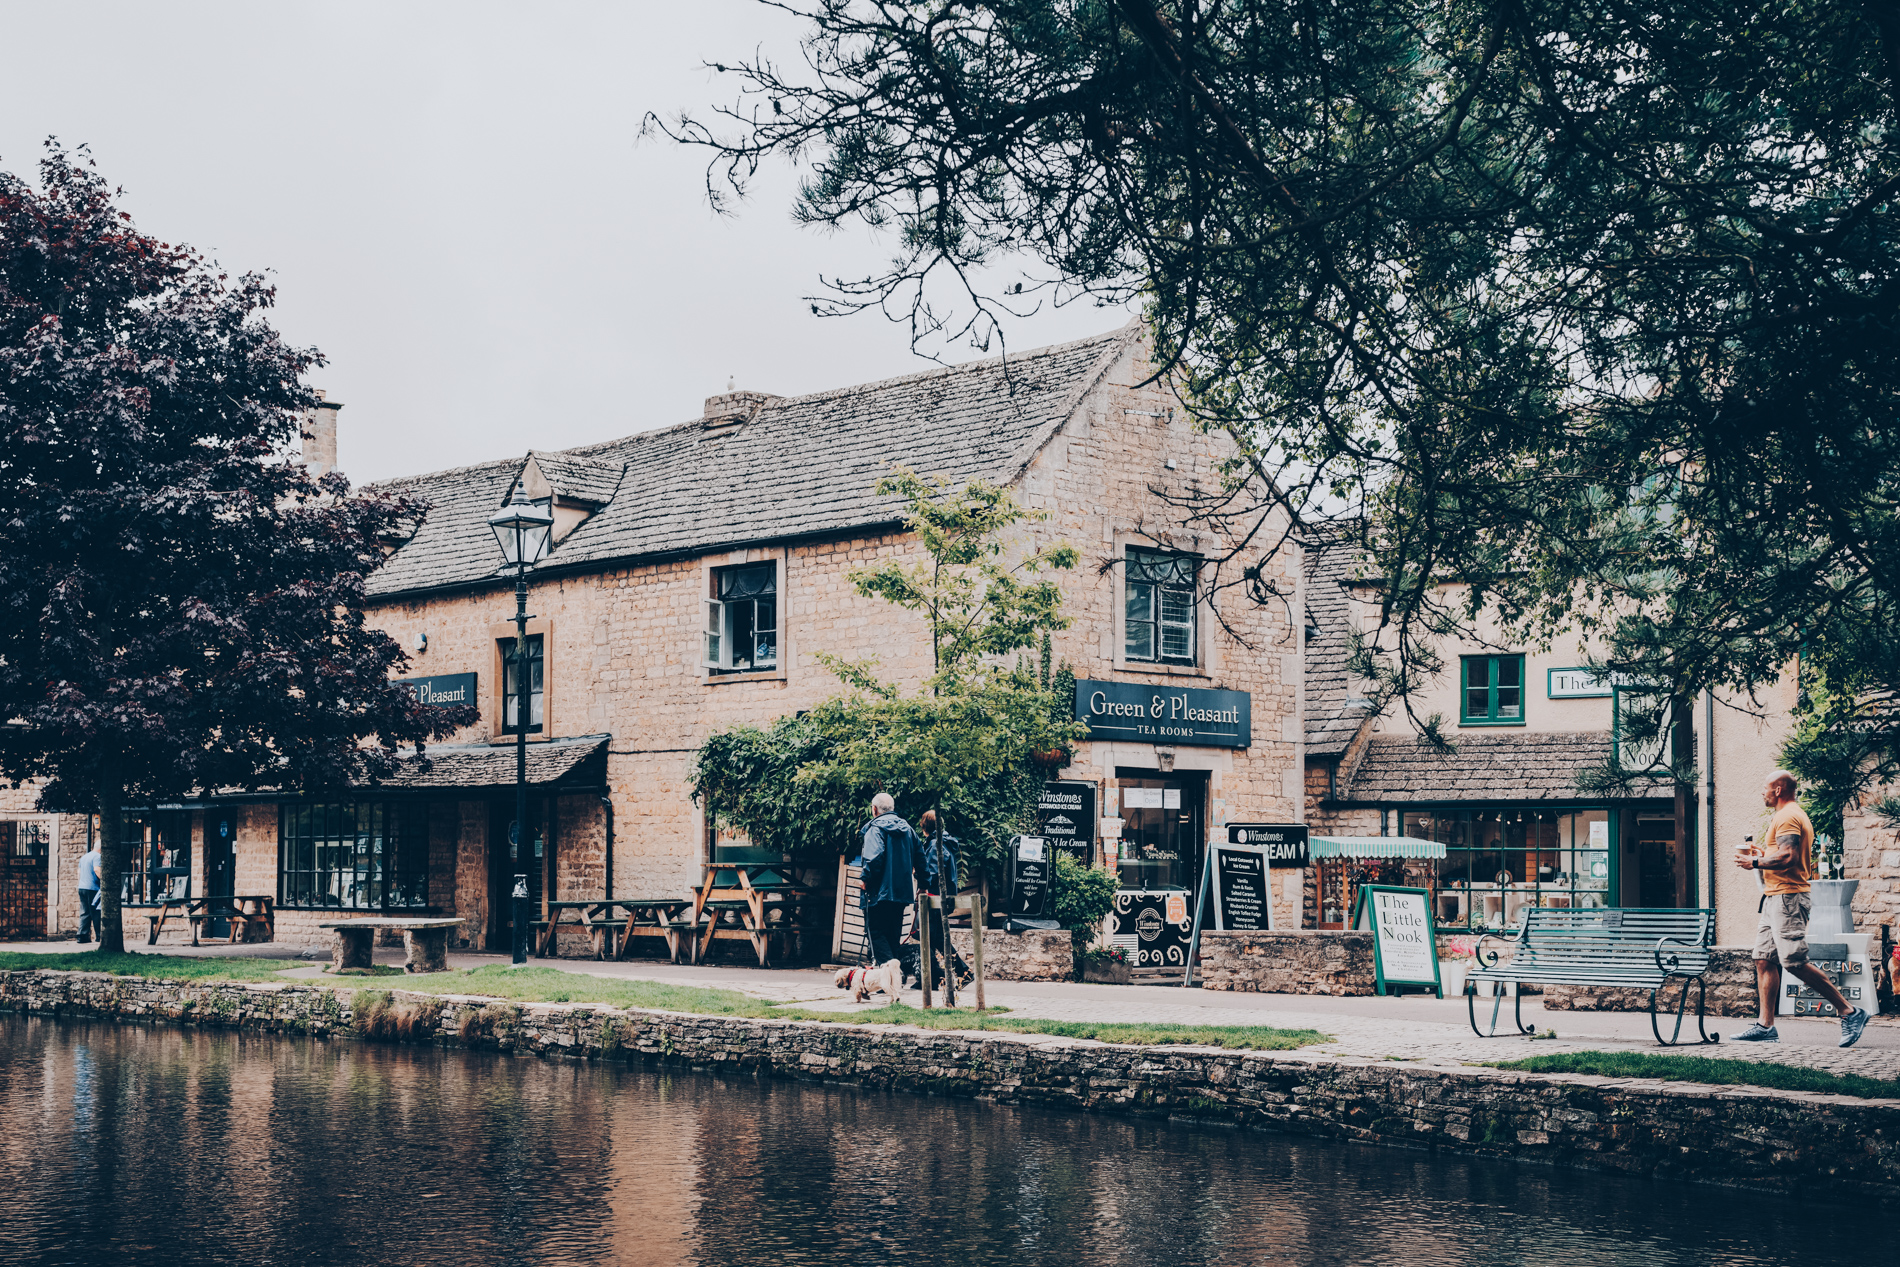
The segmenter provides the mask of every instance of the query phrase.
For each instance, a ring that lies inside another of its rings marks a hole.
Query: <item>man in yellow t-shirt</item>
[[[1763,848],[1737,850],[1736,866],[1762,872],[1763,888],[1754,954],[1761,1010],[1759,1022],[1737,1036],[1737,1041],[1778,1041],[1776,1022],[1782,968],[1807,984],[1834,1007],[1841,1023],[1841,1048],[1854,1046],[1864,1031],[1868,1018],[1865,1010],[1852,1007],[1828,977],[1810,963],[1806,934],[1811,908],[1813,826],[1794,798],[1798,786],[1793,773],[1776,769],[1767,778],[1762,797],[1773,813]]]

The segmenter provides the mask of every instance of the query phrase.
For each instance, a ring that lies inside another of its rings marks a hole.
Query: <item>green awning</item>
[[[1404,836],[1313,836],[1310,841],[1310,854],[1315,859],[1338,858],[1423,858],[1444,859],[1447,852],[1444,843]]]

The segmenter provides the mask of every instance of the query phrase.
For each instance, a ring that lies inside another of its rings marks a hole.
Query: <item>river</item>
[[[972,1102],[617,1066],[183,1028],[4,1017],[0,1021],[0,1261],[9,1264],[700,1264],[716,1267],[795,1264],[1392,1265],[1863,1264],[1894,1260],[1893,1222],[1846,1203],[1812,1205],[1732,1191],[1184,1124],[989,1106]]]

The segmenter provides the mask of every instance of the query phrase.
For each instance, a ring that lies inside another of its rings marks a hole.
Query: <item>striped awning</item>
[[[1353,836],[1339,837],[1313,836],[1310,841],[1310,854],[1315,859],[1336,858],[1423,858],[1444,859],[1447,852],[1444,843],[1404,836]]]

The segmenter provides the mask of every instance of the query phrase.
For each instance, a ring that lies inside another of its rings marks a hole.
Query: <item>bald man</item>
[[[1795,800],[1797,781],[1791,772],[1777,769],[1768,776],[1763,789],[1764,804],[1774,812],[1763,848],[1737,850],[1736,866],[1761,872],[1763,888],[1754,954],[1761,1011],[1759,1021],[1737,1036],[1737,1041],[1773,1042],[1779,1039],[1776,1024],[1782,968],[1807,984],[1835,1008],[1841,1024],[1840,1048],[1851,1047],[1860,1039],[1869,1017],[1863,1009],[1852,1007],[1830,979],[1810,963],[1806,932],[1811,909],[1812,851],[1814,832],[1811,821]]]

